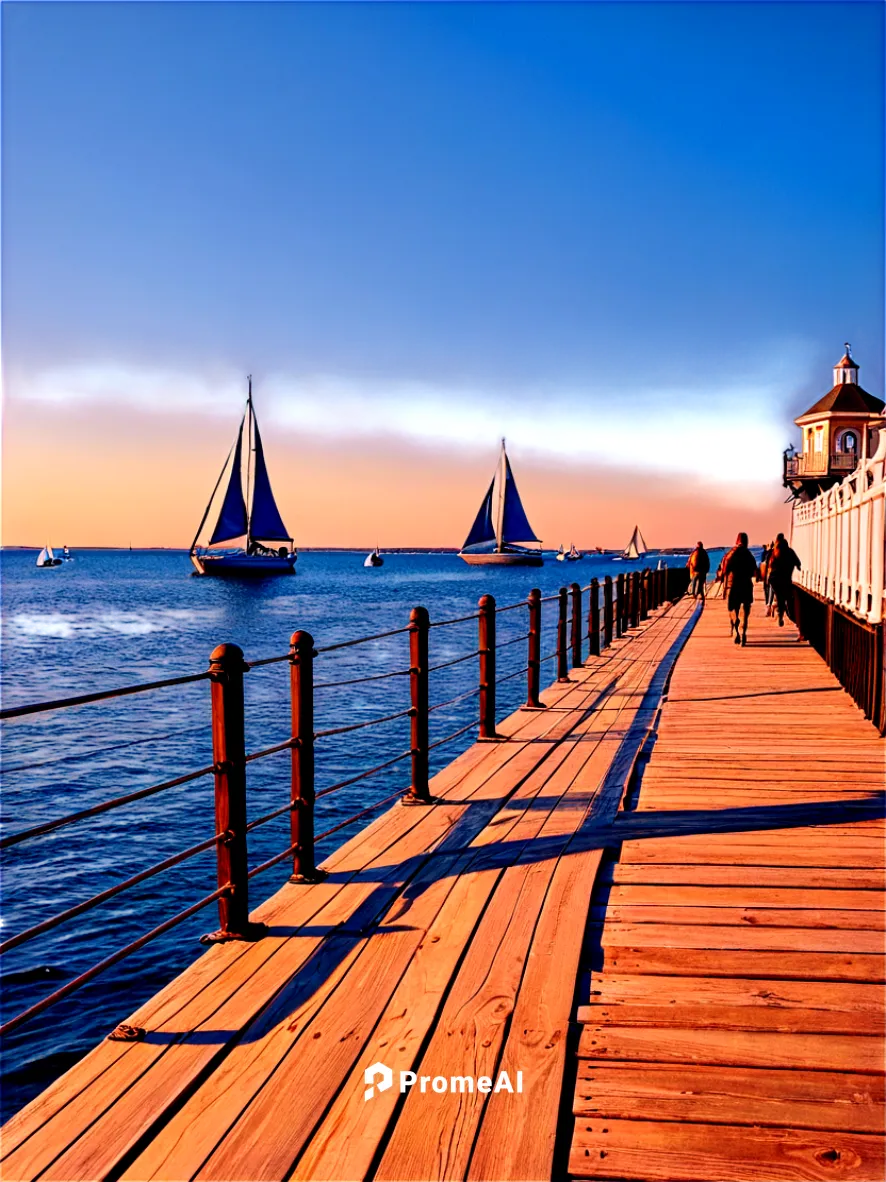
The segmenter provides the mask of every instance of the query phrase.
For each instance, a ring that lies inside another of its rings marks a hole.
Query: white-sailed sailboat
[[[565,557],[567,561],[576,561],[581,559],[582,555],[575,547],[574,543],[571,543],[570,550],[566,553]]]
[[[638,526],[635,527],[628,545],[619,557],[624,560],[634,560],[642,557],[646,554],[648,549]]]
[[[561,543],[555,557],[555,561],[565,561],[567,556],[564,547],[562,543]]]
[[[51,546],[47,544],[40,552],[36,561],[37,568],[52,568],[62,565],[62,559],[55,556]]]
[[[252,379],[249,375],[247,405],[234,443],[208,503],[190,551],[191,560],[198,574],[242,578],[294,573],[297,556],[292,539],[282,520],[272,492],[252,398]],[[197,543],[210,512],[214,499],[230,464],[227,488],[213,532],[206,547],[198,547]],[[244,545],[231,549],[211,549],[244,538]],[[242,471],[244,444],[246,452],[246,497],[244,497]],[[275,542],[289,543],[278,547],[267,544]]]
[[[363,563],[364,568],[382,567],[384,561],[380,553],[378,544],[373,551],[368,554]]]
[[[468,536],[460,552],[462,559],[470,565],[519,565],[542,566],[544,561],[540,541],[535,535],[529,523],[518,492],[506,451],[505,440],[502,439],[500,458],[495,474]]]

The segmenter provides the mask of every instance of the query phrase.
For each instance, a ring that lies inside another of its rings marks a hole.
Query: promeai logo
[[[513,1094],[523,1092],[523,1071],[516,1071],[516,1087],[507,1071],[501,1071],[494,1083],[491,1077],[454,1076],[450,1077],[436,1076],[419,1076],[413,1071],[399,1071],[399,1090],[402,1095],[418,1084],[418,1092],[426,1094],[430,1091],[437,1094],[454,1093],[490,1093],[507,1092]],[[378,1061],[364,1071],[364,1081],[367,1086],[364,1092],[364,1100],[370,1100],[379,1092],[389,1089],[393,1083],[393,1072],[391,1068]]]
[[[392,1087],[393,1073],[391,1068],[378,1061],[364,1071],[364,1081],[367,1085],[364,1094],[364,1100],[368,1101],[374,1097],[376,1088],[380,1091],[384,1091]]]

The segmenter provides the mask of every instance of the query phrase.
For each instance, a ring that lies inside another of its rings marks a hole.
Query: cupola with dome
[[[834,384],[831,390],[794,420],[802,432],[802,446],[799,453],[789,449],[784,458],[784,483],[798,499],[807,500],[840,481],[864,459],[871,455],[874,446],[873,433],[883,422],[884,401],[858,386],[858,364],[851,354],[851,347],[847,341],[844,354],[834,367]]]

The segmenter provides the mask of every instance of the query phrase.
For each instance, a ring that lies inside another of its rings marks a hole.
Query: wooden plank
[[[701,1027],[712,1030],[759,1030],[795,1033],[859,1034],[882,1036],[886,1027],[883,1014],[853,1013],[796,1007],[706,1004],[702,1005],[669,1006],[665,1004],[631,1004],[578,1006],[578,1021],[600,1025],[610,1023],[617,1026],[657,1027],[663,1029],[671,1027],[690,1028]]]
[[[808,928],[819,930],[852,930],[883,931],[886,926],[886,914],[877,911],[845,909],[841,910],[791,908],[731,907],[721,905],[708,907],[691,906],[639,905],[611,906],[591,908],[591,919],[598,920],[605,918],[612,923],[631,924],[717,925],[725,924],[738,926]]]
[[[732,1182],[770,1182],[842,1179],[875,1182],[883,1177],[884,1159],[882,1137],[865,1134],[786,1128],[772,1129],[630,1120],[597,1119],[577,1122],[575,1138],[569,1158],[569,1175],[578,1178],[638,1179],[642,1182],[701,1182],[727,1178]]]
[[[875,982],[886,983],[886,956],[872,954],[824,953],[772,951],[649,948],[618,948],[609,951],[605,959],[606,972],[722,977],[782,979],[812,981],[818,980]]]
[[[771,866],[817,866],[838,868],[849,860],[854,867],[874,870],[883,869],[886,858],[883,853],[860,850],[845,850],[842,844],[810,851],[799,849],[736,843],[730,856],[718,850],[719,858],[732,864]],[[645,848],[646,842],[632,841],[622,851],[622,861],[638,863],[679,861],[685,864],[705,864],[712,856],[701,847],[678,846],[657,850]]]
[[[880,892],[886,888],[886,869],[857,869],[853,867],[786,867],[738,866],[713,863],[680,864],[668,863],[626,863],[621,861],[613,866],[609,876],[613,882],[670,885],[728,886],[743,885],[762,888],[775,887],[815,889],[874,890]]]
[[[712,1004],[771,1008],[790,1007],[882,1016],[884,1007],[883,991],[875,984],[795,981],[743,978],[733,980],[707,977],[653,977],[641,974],[618,974],[608,970],[593,977],[589,999],[596,1005],[612,1006],[630,1003],[647,1004],[651,1002],[676,1007]]]
[[[638,906],[693,907],[703,906],[708,909],[729,908],[764,908],[882,912],[886,904],[882,892],[873,890],[858,891],[846,890],[817,890],[804,887],[777,888],[748,885],[737,887],[685,886],[671,885],[665,893],[658,885],[614,885],[609,892],[608,901],[610,907]]]
[[[870,953],[883,954],[884,942],[881,933],[870,931],[804,928],[703,925],[625,924],[607,923],[602,930],[602,945],[610,947],[644,947],[734,949],[782,949],[796,951]]]
[[[702,1064],[793,1068],[883,1074],[883,1039],[877,1036],[845,1035],[840,1036],[810,1033],[793,1034],[768,1031],[734,1031],[695,1029],[640,1027],[585,1024],[581,1030],[578,1052],[580,1058]]]
[[[847,1073],[691,1065],[611,1063],[584,1060],[580,1063],[572,1111],[580,1118],[605,1117],[642,1120],[654,1116],[656,1121],[702,1122],[740,1125],[841,1130],[850,1132],[883,1133],[884,1086],[882,1077]]]

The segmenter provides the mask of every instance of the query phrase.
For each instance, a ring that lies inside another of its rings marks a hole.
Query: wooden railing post
[[[651,586],[652,578],[651,573],[648,568],[643,571],[642,580],[641,605],[641,619],[644,620],[648,619],[651,608]]]
[[[200,938],[203,943],[258,939],[265,933],[265,925],[249,923],[248,874],[246,833],[246,791],[243,676],[246,667],[240,647],[233,644],[222,644],[212,651],[210,658],[213,757],[215,790],[215,832],[223,835],[217,845],[217,880],[219,888],[230,884],[230,891],[218,899],[219,929]]]
[[[572,615],[571,633],[572,667],[576,668],[582,666],[582,594],[580,584],[574,581],[570,586]]]
[[[613,581],[610,575],[605,575],[603,585],[603,612],[604,618],[603,623],[604,629],[603,638],[605,646],[608,647],[612,644],[614,631]]]
[[[558,594],[557,656],[557,681],[568,681],[568,656],[567,633],[568,601],[568,593],[566,587],[560,587]]]
[[[626,577],[624,573],[619,573],[616,580],[616,601],[615,606],[616,626],[615,631],[616,637],[621,637],[624,633],[626,629],[625,594]]]
[[[496,728],[496,631],[495,598],[490,595],[484,595],[479,599],[478,634],[479,664],[479,740],[497,739]]]
[[[315,774],[314,747],[314,704],[313,673],[314,639],[307,631],[296,631],[290,639],[290,682],[292,743],[291,756],[291,783],[290,842],[293,847],[293,871],[290,883],[309,883],[318,881],[326,875],[316,868],[314,840]]]
[[[641,576],[639,571],[633,571],[631,577],[631,596],[630,600],[631,610],[631,627],[635,628],[639,626],[640,614],[640,598]]]
[[[528,654],[527,671],[528,689],[526,707],[532,709],[541,709],[540,696],[541,637],[542,617],[541,591],[534,587],[528,594]]]
[[[429,790],[429,679],[428,675],[429,659],[428,637],[429,633],[429,615],[426,608],[419,606],[412,609],[410,616],[410,641],[411,749],[412,781],[409,792],[402,800],[407,804],[431,804],[432,800]]]
[[[601,650],[600,623],[599,581],[595,578],[590,581],[589,595],[588,635],[589,643],[589,655],[594,656],[600,656]]]

